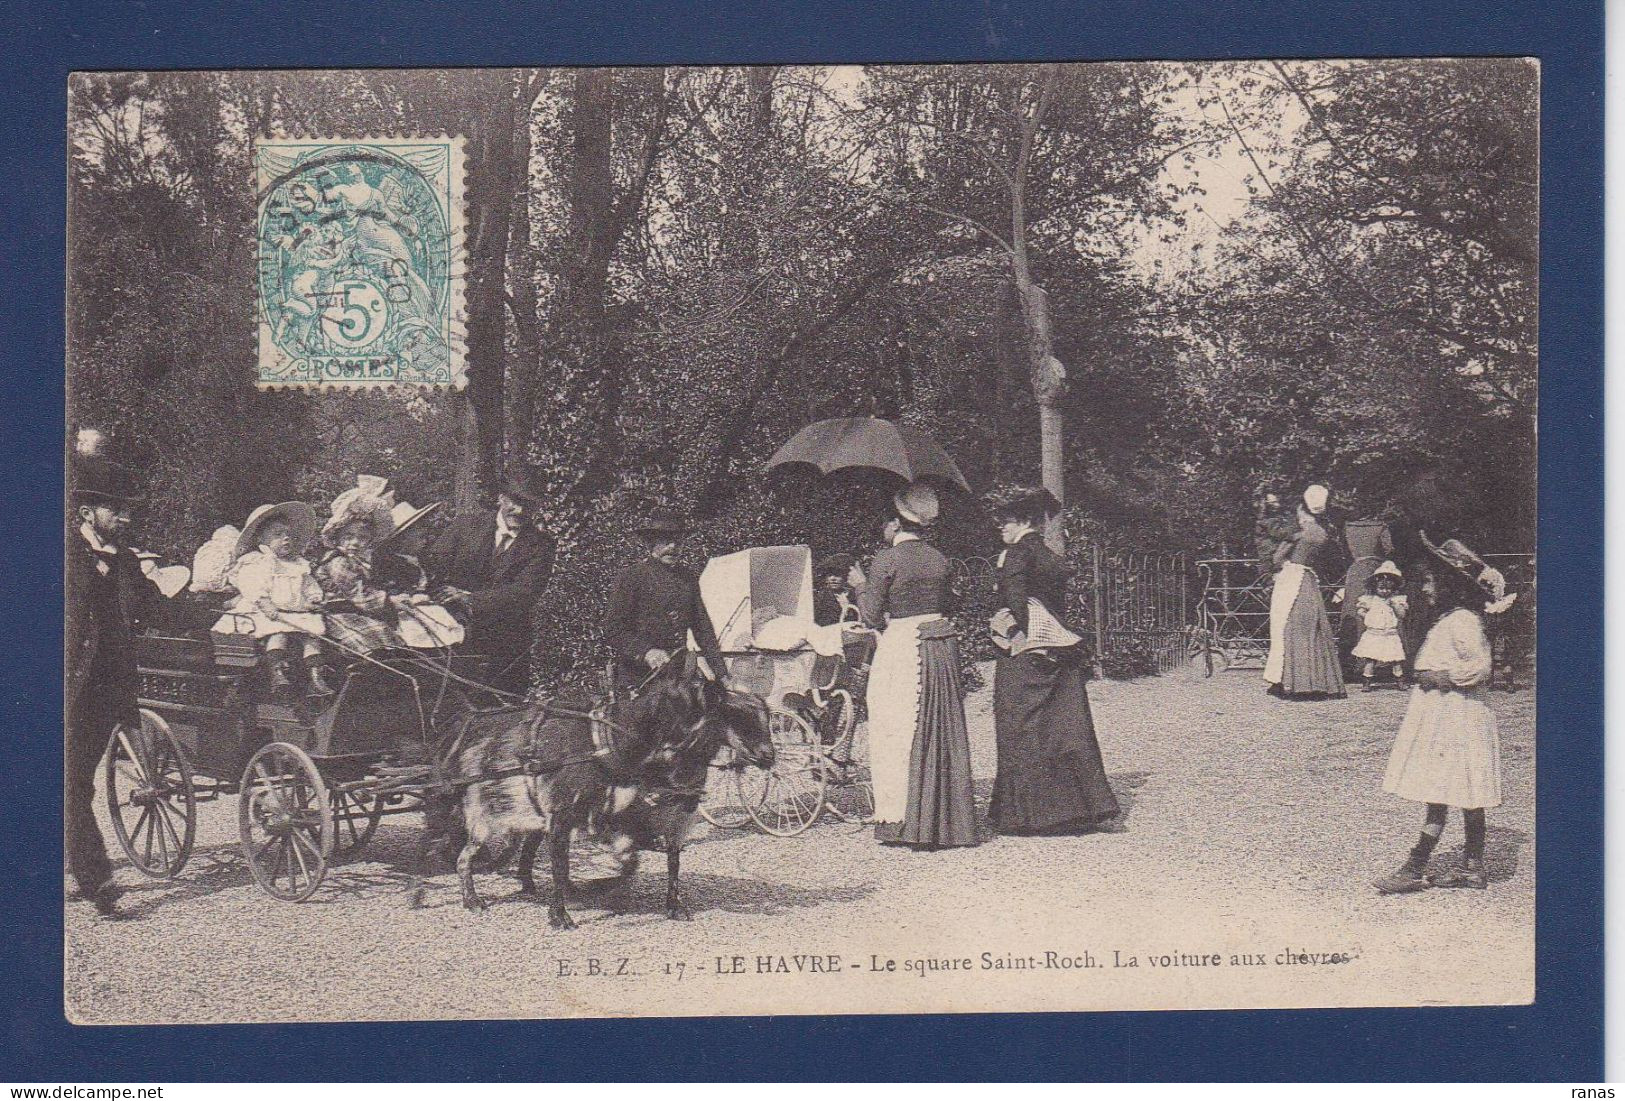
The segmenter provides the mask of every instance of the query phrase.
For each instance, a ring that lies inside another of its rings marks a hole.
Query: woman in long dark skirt
[[[1319,586],[1319,574],[1332,539],[1327,521],[1328,490],[1315,484],[1307,489],[1298,510],[1300,528],[1296,538],[1277,553],[1279,567],[1271,600],[1271,646],[1263,676],[1272,694],[1285,698],[1306,699],[1346,696],[1336,636],[1332,629]]]
[[[921,537],[938,513],[937,499],[928,486],[916,483],[893,498],[898,518],[888,527],[891,544],[875,555],[859,604],[865,624],[880,631],[867,692],[876,835],[882,843],[929,849],[977,844],[968,737],[960,684],[957,643],[951,622],[945,618],[949,593],[948,560]]]
[[[1020,490],[999,496],[994,509],[1006,547],[1000,558],[998,577],[1004,609],[994,620],[1001,647],[1009,647],[996,663],[994,697],[997,755],[997,771],[990,811],[993,826],[1002,834],[1075,833],[1115,817],[1120,809],[1106,777],[1086,690],[1089,668],[1080,639],[1060,621],[1069,569],[1044,543],[1038,531],[1054,498],[1044,491]]]

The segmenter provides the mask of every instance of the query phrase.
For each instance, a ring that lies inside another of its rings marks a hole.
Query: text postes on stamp
[[[257,270],[258,381],[261,387],[304,386],[367,388],[395,386],[462,386],[464,379],[463,151],[461,137],[258,139],[255,143]]]

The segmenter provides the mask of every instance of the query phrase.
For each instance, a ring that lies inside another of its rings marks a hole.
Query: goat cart
[[[867,764],[859,760],[859,726],[854,689],[865,668],[866,637],[852,625],[818,626],[813,616],[812,553],[807,546],[755,547],[709,560],[700,577],[700,590],[734,684],[767,702],[776,763],[768,770],[741,767],[725,758],[714,763],[700,813],[715,826],[738,827],[750,822],[771,835],[792,836],[805,831],[826,812],[844,822],[862,822],[874,814]]]
[[[198,631],[190,635],[149,633],[137,638],[139,728],[121,725],[112,732],[104,768],[107,807],[118,842],[136,869],[153,878],[173,878],[184,868],[193,848],[199,803],[236,794],[240,845],[255,881],[269,894],[284,901],[301,902],[316,892],[333,861],[359,853],[384,817],[421,811],[436,729],[448,729],[480,704],[488,690],[452,671],[452,659],[442,652],[380,651],[351,662],[336,694],[323,700],[287,699],[270,690],[262,652],[251,636]]]

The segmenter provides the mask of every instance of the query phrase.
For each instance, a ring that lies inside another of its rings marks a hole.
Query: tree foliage
[[[870,546],[890,488],[879,478],[762,474],[764,459],[797,428],[819,417],[864,414],[899,418],[933,432],[979,488],[1041,477],[1034,331],[1022,280],[1043,290],[1050,353],[1066,368],[1066,390],[1052,395],[1073,529],[1111,540],[1202,552],[1242,537],[1254,489],[1327,478],[1361,510],[1379,510],[1396,482],[1441,472],[1481,518],[1473,535],[1503,547],[1532,546],[1536,363],[1537,71],[1521,61],[1087,65],[82,75],[71,87],[70,376],[75,419],[108,425],[151,478],[146,541],[178,555],[259,503],[297,495],[321,505],[360,472],[389,474],[411,499],[477,503],[505,467],[542,484],[562,555],[538,622],[540,664],[550,678],[593,665],[601,599],[629,556],[628,520],[658,502],[692,517],[694,556],[770,542],[809,542],[818,553]],[[254,389],[252,137],[272,134],[462,133],[468,150],[469,386],[462,394],[411,396],[262,393]],[[942,539],[952,553],[987,553],[991,530],[972,502],[950,498]]]

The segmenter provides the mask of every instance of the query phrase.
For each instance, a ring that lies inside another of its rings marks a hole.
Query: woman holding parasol
[[[881,419],[858,417],[820,421],[803,429],[774,455],[767,467],[804,463],[826,474],[855,467],[886,470],[909,483],[894,495],[883,548],[874,557],[858,603],[863,623],[879,632],[866,697],[869,719],[869,761],[873,787],[877,838],[884,843],[926,849],[977,844],[969,748],[962,697],[957,639],[946,613],[950,595],[949,562],[927,539],[940,508],[935,490],[923,479],[932,478],[969,490],[954,461],[926,433]]]

